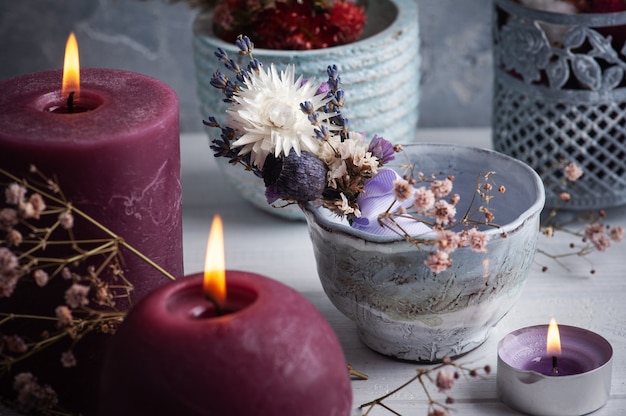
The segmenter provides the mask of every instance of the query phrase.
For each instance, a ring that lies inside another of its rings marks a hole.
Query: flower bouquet
[[[390,140],[408,142],[414,140],[418,118],[420,65],[417,3],[413,0],[382,0],[366,3],[364,11],[367,18],[361,35],[344,44],[333,46],[325,40],[320,28],[311,26],[312,44],[323,44],[328,46],[315,49],[297,50],[286,47],[275,49],[268,46],[259,49],[259,39],[255,36],[255,57],[266,62],[273,62],[280,68],[291,64],[298,66],[298,72],[305,78],[318,77],[325,72],[327,63],[337,62],[339,69],[350,68],[350,75],[343,79],[344,84],[353,94],[345,109],[350,112],[352,122],[364,131],[374,131]],[[220,3],[214,8],[200,12],[194,24],[194,58],[202,116],[206,119],[212,115],[223,125],[229,103],[223,101],[223,94],[211,86],[211,76],[217,68],[213,53],[218,48],[223,49],[241,65],[246,66],[245,59],[234,44],[235,35],[224,42],[216,28]],[[291,219],[304,219],[300,211],[292,207],[272,211],[265,201],[263,183],[256,178],[232,169],[221,163],[219,164],[232,185],[243,197],[257,207],[274,215]],[[269,26],[276,35],[276,42],[297,42],[282,35],[300,29],[302,25],[286,28],[272,26],[281,22],[294,23],[288,18],[255,25],[255,31]],[[310,9],[317,4],[331,5],[331,2],[304,1],[298,6]],[[361,8],[345,1],[333,3],[337,7]],[[392,90],[394,99],[386,99]],[[316,25],[313,19],[307,24]],[[238,33],[251,33],[243,30]],[[294,39],[300,35],[294,34]]]
[[[296,76],[293,65],[280,70],[273,63],[266,67],[253,56],[254,46],[248,38],[241,36],[236,41],[241,55],[250,58],[245,68],[220,48],[214,55],[235,75],[232,79],[220,71],[212,74],[211,85],[222,91],[229,106],[225,125],[212,116],[205,125],[219,129],[221,136],[212,140],[211,147],[217,156],[243,168],[244,173],[263,179],[266,201],[279,209],[288,205],[296,205],[305,211],[324,288],[336,307],[352,318],[364,318],[368,322],[357,322],[363,341],[377,351],[412,360],[433,362],[448,356],[456,356],[481,344],[489,330],[516,300],[533,256],[538,232],[538,216],[543,204],[543,188],[538,175],[526,166],[508,157],[480,149],[432,145],[396,146],[376,134],[368,141],[363,134],[351,129],[343,110],[346,99],[337,67],[333,64],[327,68],[328,79],[322,83]],[[482,317],[470,326],[477,328],[460,330],[458,326],[467,326],[467,307]],[[491,166],[510,174],[497,184]],[[509,199],[505,189],[512,187],[516,192]],[[397,345],[399,337],[411,346]],[[461,185],[458,193],[452,191],[458,181]],[[412,337],[398,336],[409,331]]]

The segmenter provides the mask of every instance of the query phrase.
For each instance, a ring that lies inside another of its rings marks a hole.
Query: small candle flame
[[[220,215],[216,215],[213,220],[207,246],[204,274],[203,287],[205,294],[212,297],[220,306],[226,299],[225,264],[223,225]]]
[[[561,356],[561,347],[560,336],[558,326],[554,318],[552,318],[548,327],[546,353],[551,356]]]
[[[66,99],[73,91],[75,100],[80,96],[80,69],[78,47],[75,35],[72,31],[69,36],[66,44],[62,82],[62,96]]]

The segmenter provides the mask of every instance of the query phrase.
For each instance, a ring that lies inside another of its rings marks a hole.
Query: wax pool
[[[352,392],[344,356],[334,331],[315,307],[294,290],[274,280],[252,273],[227,271],[228,302],[226,308],[230,312],[217,318],[202,292],[202,274],[182,278],[158,289],[133,308],[112,341],[104,371],[100,415],[175,414],[190,416],[321,416],[349,416],[351,412]]]

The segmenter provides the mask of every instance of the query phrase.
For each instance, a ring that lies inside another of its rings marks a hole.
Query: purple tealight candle
[[[514,409],[531,415],[554,416],[574,416],[587,414],[596,410],[605,404],[610,394],[613,349],[608,341],[599,335],[587,330],[575,327],[551,323],[551,325],[540,325],[519,329],[505,336],[498,344],[498,365],[497,378],[498,394],[503,402]]]

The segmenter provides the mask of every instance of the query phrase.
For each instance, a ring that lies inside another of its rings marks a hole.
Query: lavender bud
[[[239,54],[244,55],[248,55],[253,52],[254,46],[254,45],[249,38],[250,37],[243,35],[245,36],[239,36],[236,41],[236,45],[240,50]]]
[[[251,71],[258,72],[263,66],[262,62],[255,58],[251,60],[248,65],[248,69]]]
[[[211,78],[210,83],[210,85],[218,89],[222,89],[223,90],[226,86],[228,82],[228,77],[225,76],[225,75],[218,71],[216,71]]]
[[[221,61],[227,61],[228,59],[228,55],[224,49],[222,48],[217,48],[217,49],[214,53],[214,54],[220,62]]]
[[[312,104],[310,101],[306,101],[306,102],[300,104],[300,108],[303,113],[308,114],[313,114],[315,109],[314,109]]]
[[[337,65],[333,64],[334,65],[329,65],[327,68],[327,73],[330,79],[333,80],[337,78],[338,76],[338,69]]]

